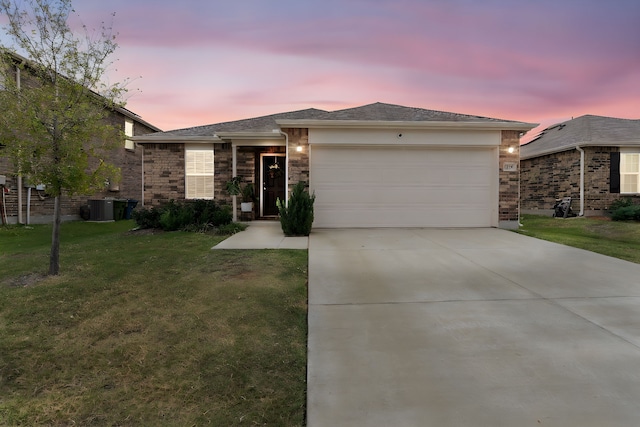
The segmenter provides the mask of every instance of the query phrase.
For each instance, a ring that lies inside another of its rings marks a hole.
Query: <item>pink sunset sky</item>
[[[369,0],[180,0],[75,0],[76,13],[88,27],[97,27],[101,20],[112,22],[119,46],[110,78],[117,82],[130,77],[127,107],[164,131],[313,107],[329,111],[378,102],[537,123],[545,126],[585,114],[640,119],[640,3],[636,0]],[[524,137],[532,138],[539,128]]]

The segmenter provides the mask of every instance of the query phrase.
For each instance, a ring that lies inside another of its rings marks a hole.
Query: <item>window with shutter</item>
[[[640,193],[640,153],[620,153],[620,193]]]

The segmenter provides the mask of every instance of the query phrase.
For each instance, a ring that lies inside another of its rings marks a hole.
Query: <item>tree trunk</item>
[[[59,235],[61,219],[61,211],[60,196],[56,196],[54,200],[54,214],[51,249],[50,254],[50,258],[49,275],[59,275],[59,256],[60,242]]]

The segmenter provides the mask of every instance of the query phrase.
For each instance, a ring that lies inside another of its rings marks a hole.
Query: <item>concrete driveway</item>
[[[353,230],[314,230],[309,241],[309,314],[308,423],[309,427],[340,426],[640,426],[640,265],[496,229],[445,230],[441,229],[357,229]]]

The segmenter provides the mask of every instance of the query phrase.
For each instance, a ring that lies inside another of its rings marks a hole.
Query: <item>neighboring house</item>
[[[107,198],[140,200],[142,196],[142,149],[136,145],[130,138],[122,141],[122,146],[114,150],[106,161],[120,168],[122,174],[121,181],[116,184],[105,185],[105,190],[88,196],[76,196],[70,197],[65,195],[61,196],[62,220],[71,220],[80,219],[80,206],[87,205],[88,199],[98,199]],[[29,182],[27,177],[19,177],[10,160],[3,153],[0,146],[0,176],[6,176],[5,188],[9,190],[5,195],[5,205],[8,223],[46,223],[52,221],[54,198],[48,196],[46,189],[34,182]],[[121,127],[125,135],[130,137],[160,131],[160,129],[146,122],[139,116],[124,108],[115,108],[107,118],[112,125]],[[17,68],[12,74],[17,80],[26,79],[29,66],[21,70]],[[16,54],[11,55],[16,62],[30,62],[24,58]]]
[[[632,120],[589,115],[585,115],[547,128],[531,141],[521,146],[521,209],[526,213],[550,213],[556,200],[563,197],[572,197],[572,210],[582,215],[603,215],[612,203],[622,197],[629,197],[640,200],[640,120]]]
[[[255,218],[268,218],[277,216],[276,199],[286,199],[292,186],[301,181],[309,182],[310,190],[316,194],[314,227],[493,227],[516,228],[518,224],[519,156],[519,137],[537,125],[533,124],[378,103],[332,112],[311,109],[134,137],[134,141],[144,147],[143,160],[144,205],[157,206],[170,200],[209,199],[234,206],[234,215],[238,218],[237,202],[225,190],[225,183],[236,175],[256,185],[259,200],[254,209]]]

